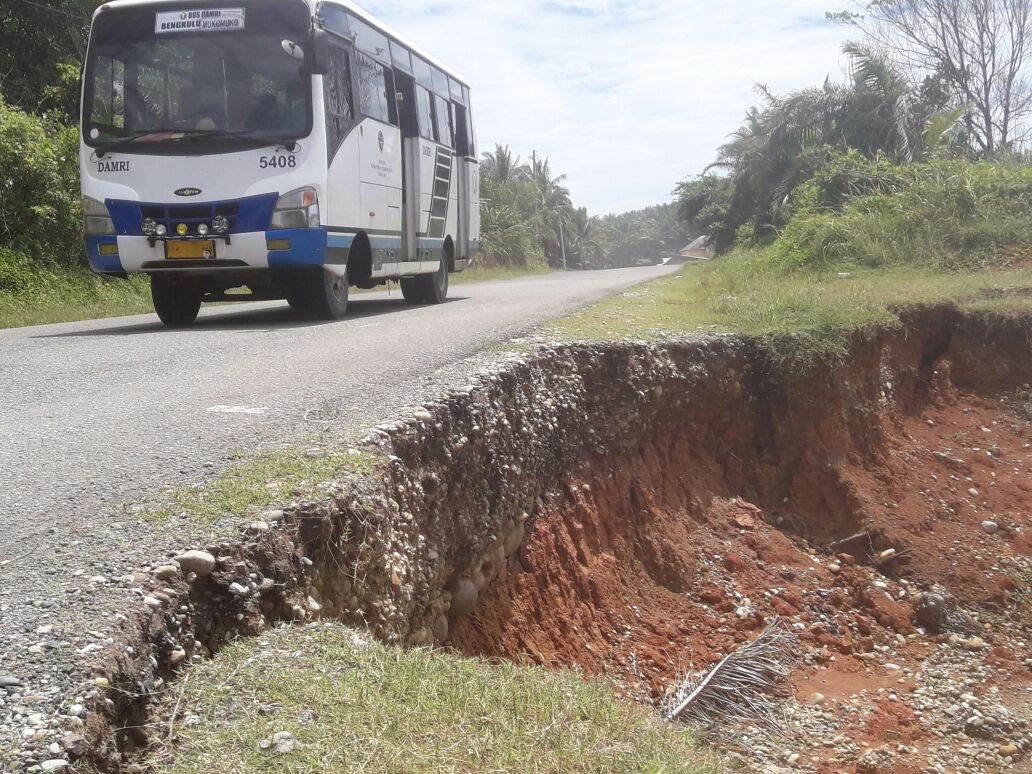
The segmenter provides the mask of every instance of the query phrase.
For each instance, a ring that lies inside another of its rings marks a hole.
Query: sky
[[[754,86],[762,82],[777,92],[818,84],[827,76],[840,80],[843,74],[841,47],[851,31],[845,26],[825,21],[824,12],[848,6],[843,0],[775,0],[363,0],[358,2],[409,40],[467,78],[472,86],[473,112],[481,152],[503,143],[526,160],[534,150],[550,159],[553,171],[565,173],[574,203],[594,214],[621,212],[672,200],[672,189],[681,179],[698,175],[715,157],[717,147],[740,125],[748,107],[759,102]]]

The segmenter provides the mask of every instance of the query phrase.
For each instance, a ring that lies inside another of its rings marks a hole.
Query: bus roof
[[[350,0],[323,0],[328,3],[342,8],[352,13],[360,19],[374,27],[406,48],[413,54],[419,57],[468,88],[469,84],[466,78],[430,55],[356,4]],[[94,18],[104,10],[160,4],[174,4],[176,0],[113,0],[99,7],[95,13]],[[300,0],[311,8],[313,13],[319,0]],[[224,5],[227,0],[211,0],[217,6]]]

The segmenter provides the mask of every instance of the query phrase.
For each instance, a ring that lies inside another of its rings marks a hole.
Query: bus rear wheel
[[[187,327],[195,321],[201,305],[201,292],[195,287],[174,281],[166,276],[156,274],[151,276],[151,293],[154,309],[162,323],[169,327]]]
[[[294,309],[301,309],[318,319],[327,320],[342,319],[347,311],[349,299],[349,290],[347,273],[339,275],[322,268],[317,268],[303,276],[297,286],[288,297],[288,302]]]
[[[438,304],[443,303],[446,299],[449,286],[449,278],[446,260],[441,259],[438,270],[431,274],[422,274],[414,277],[401,279],[400,283],[403,296],[407,302],[412,303]]]

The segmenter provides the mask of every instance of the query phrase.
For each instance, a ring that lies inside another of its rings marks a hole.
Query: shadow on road
[[[31,337],[40,339],[133,335],[141,334],[198,332],[207,330],[264,333],[287,329],[342,325],[346,325],[365,318],[386,314],[413,313],[428,307],[408,304],[399,296],[395,298],[364,299],[360,296],[350,301],[347,316],[340,320],[314,320],[291,308],[284,302],[279,306],[254,309],[235,310],[230,307],[217,307],[219,311],[202,313],[193,326],[183,329],[170,329],[156,320],[128,325],[124,323],[89,329],[42,335]],[[446,304],[468,300],[468,295],[447,298]]]

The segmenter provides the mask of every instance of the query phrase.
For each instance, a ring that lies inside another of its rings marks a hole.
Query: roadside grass
[[[19,292],[0,291],[0,328],[7,328],[145,313],[153,311],[147,278],[136,277],[129,280],[106,279],[83,271],[62,271],[44,271],[32,286]]]
[[[538,264],[522,267],[485,266],[475,263],[473,267],[457,274],[450,275],[449,280],[451,284],[463,284],[482,281],[491,281],[513,279],[530,276],[544,275],[554,272],[547,264]]]
[[[308,444],[250,454],[236,452],[234,463],[222,469],[210,479],[195,485],[179,486],[152,503],[147,513],[155,520],[167,520],[181,514],[201,523],[214,524],[228,517],[252,515],[265,508],[299,499],[311,499],[327,496],[327,485],[343,475],[357,476],[370,473],[376,465],[376,458],[370,453],[357,449],[329,451]]]
[[[174,714],[176,739],[149,754],[148,769],[180,774],[257,772],[376,771],[435,772],[509,771],[562,772],[628,771],[704,773],[720,771],[716,757],[703,750],[684,727],[667,724],[638,706],[616,698],[609,686],[569,670],[557,671],[457,656],[445,652],[384,645],[354,630],[336,624],[315,624],[304,627],[283,627],[228,646],[214,659],[196,663],[163,702],[166,719]],[[260,743],[280,731],[292,734],[300,745],[289,752],[262,751]]]
[[[676,337],[695,332],[745,334],[766,340],[776,356],[807,359],[834,357],[842,352],[848,331],[865,326],[899,322],[895,309],[919,304],[953,303],[964,309],[1014,314],[1032,314],[1032,269],[989,271],[932,269],[927,267],[900,266],[876,269],[848,266],[825,270],[789,271],[769,261],[764,250],[738,251],[705,264],[687,264],[679,273],[641,285],[554,323],[550,328],[563,339],[650,339]]]

